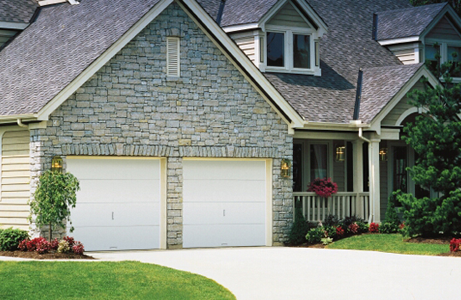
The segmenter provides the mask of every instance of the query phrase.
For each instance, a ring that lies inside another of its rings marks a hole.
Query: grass
[[[449,252],[449,245],[434,244],[412,243],[404,242],[404,238],[399,234],[364,234],[362,235],[354,236],[334,242],[327,247],[330,249],[349,249],[360,250],[379,251],[384,252],[406,254],[429,255],[437,255],[437,254]]]
[[[236,299],[232,293],[212,280],[199,275],[150,264],[145,264],[137,262],[44,262],[40,261],[20,262],[0,261],[0,299],[148,299]]]

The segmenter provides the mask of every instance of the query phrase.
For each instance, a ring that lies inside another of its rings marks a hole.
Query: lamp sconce
[[[387,161],[388,159],[388,149],[386,148],[380,148],[379,154],[381,162],[382,161]]]
[[[59,156],[54,156],[51,163],[51,171],[54,172],[61,172],[62,174],[63,168],[63,159]]]
[[[284,178],[290,178],[291,174],[291,164],[290,160],[286,159],[282,159],[281,164],[281,176]]]
[[[338,146],[337,148],[336,146],[336,151],[335,160],[338,162],[344,162],[345,160],[345,151],[346,147],[344,146]]]

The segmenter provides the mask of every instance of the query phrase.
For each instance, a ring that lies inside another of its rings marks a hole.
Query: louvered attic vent
[[[167,37],[167,76],[175,77],[179,77],[180,75],[180,52],[179,45],[180,39],[176,37]]]

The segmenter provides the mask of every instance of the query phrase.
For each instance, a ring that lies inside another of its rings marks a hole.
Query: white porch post
[[[379,151],[379,147],[380,139],[374,138],[370,140],[369,147],[369,174],[370,196],[370,201],[372,218],[371,222],[380,222],[380,170]]]
[[[363,140],[355,140],[353,143],[353,174],[354,178],[353,183],[353,192],[357,193],[356,202],[356,212],[358,212],[357,216],[363,219],[367,218],[366,217],[363,212],[363,202],[357,194],[363,192]]]

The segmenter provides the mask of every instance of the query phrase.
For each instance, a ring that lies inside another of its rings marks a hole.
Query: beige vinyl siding
[[[408,103],[410,99],[406,96],[400,100],[400,101],[382,121],[382,125],[387,125],[394,126],[402,114],[409,109],[414,107],[414,106]],[[424,86],[423,83],[419,82],[417,83],[416,83],[412,90],[417,89],[424,90]]]
[[[418,53],[414,50],[420,48],[419,44],[415,43],[411,43],[407,44],[402,44],[389,46],[388,49],[404,64],[414,64],[418,62],[419,60],[419,51]]]
[[[29,216],[29,207],[28,203],[30,196],[30,166],[29,131],[24,130],[22,131],[13,131],[5,132],[2,137],[1,166],[1,188],[0,211],[0,223],[1,227],[14,227],[24,229],[29,229],[27,217]]]
[[[457,31],[452,25],[446,17],[443,17],[437,24],[426,36],[426,38],[436,39],[441,40],[439,39],[448,40],[459,40],[461,37],[459,33]]]
[[[249,31],[247,32],[230,34],[231,37],[242,51],[248,56],[253,63],[255,62],[255,40],[254,31]]]
[[[0,48],[4,44],[13,36],[18,32],[15,30],[10,30],[0,29]]]
[[[380,161],[380,208],[381,220],[384,221],[386,211],[387,207],[389,194],[388,187],[388,161]],[[388,146],[386,141],[384,141],[380,143],[380,149],[383,148],[388,148],[388,151],[390,150]],[[388,152],[388,157],[389,157],[389,153]]]
[[[288,3],[280,9],[278,13],[269,20],[268,25],[287,26],[292,27],[311,28],[311,27],[292,5],[293,4]]]

